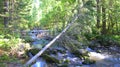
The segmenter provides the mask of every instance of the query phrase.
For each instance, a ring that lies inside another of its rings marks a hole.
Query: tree
[[[4,0],[4,13],[5,15],[9,14],[9,1],[8,0]],[[8,25],[9,18],[10,17],[6,16],[4,18],[4,24],[5,28],[9,26]]]
[[[96,0],[97,4],[97,25],[96,25],[99,30],[100,27],[100,19],[101,9],[100,4],[100,0]]]
[[[106,9],[105,4],[105,0],[102,0],[102,28],[101,32],[102,34],[106,34],[107,33],[106,24]]]

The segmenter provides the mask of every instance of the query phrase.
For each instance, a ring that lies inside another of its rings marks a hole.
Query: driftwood
[[[27,66],[28,66],[38,58],[41,54],[53,44],[64,32],[66,32],[67,29],[77,20],[78,16],[79,15],[75,15],[75,16],[71,22],[72,23],[68,24],[68,26],[58,35],[50,42],[40,51],[33,57],[24,65]]]

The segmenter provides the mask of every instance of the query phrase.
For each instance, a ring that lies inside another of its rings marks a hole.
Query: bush
[[[20,39],[16,38],[11,38],[13,39],[0,39],[0,48],[2,48],[6,50],[8,50],[12,47],[13,47],[19,43]]]
[[[102,45],[105,46],[115,45],[120,46],[120,35],[105,35],[91,34],[85,34],[85,36],[89,41],[93,41],[92,40],[96,41]]]

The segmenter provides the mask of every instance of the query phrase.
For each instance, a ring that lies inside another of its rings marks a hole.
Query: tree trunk
[[[4,0],[4,14],[6,15],[9,11],[9,1],[8,0]],[[5,16],[4,19],[4,27],[7,28],[8,26],[8,20],[9,20],[8,16]]]
[[[102,6],[102,31],[101,32],[103,35],[107,33],[106,26],[106,12],[105,3],[104,2],[106,1],[103,0],[102,3],[103,3]]]
[[[100,17],[101,11],[100,4],[100,0],[96,0],[97,4],[97,24],[96,25],[99,30],[100,27]]]
[[[11,7],[9,10],[9,18],[10,22],[13,22],[14,14],[14,0],[10,0],[9,3],[10,8]]]

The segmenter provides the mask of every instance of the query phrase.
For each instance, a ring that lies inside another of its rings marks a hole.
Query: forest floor
[[[13,56],[9,54],[9,51],[5,51],[5,50],[0,48],[0,67],[23,67],[23,64],[29,59],[27,58],[22,58],[15,55],[13,55]]]

